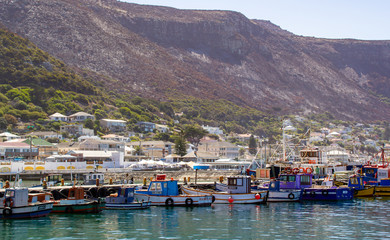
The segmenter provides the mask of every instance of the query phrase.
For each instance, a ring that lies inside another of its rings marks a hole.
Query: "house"
[[[7,132],[4,132],[0,134],[0,141],[9,141],[15,139],[21,139],[21,137],[17,135]]]
[[[48,157],[52,155],[58,154],[58,147],[51,143],[44,140],[40,138],[34,138],[30,139],[25,139],[23,142],[30,145],[30,144],[35,147],[38,148],[38,159],[43,160]]]
[[[109,131],[116,132],[120,132],[125,131],[126,127],[126,121],[122,120],[108,119],[101,119],[100,122],[100,126],[105,129],[108,129]]]
[[[210,133],[210,134],[221,135],[223,134],[223,131],[218,127],[212,127],[207,125],[207,126],[202,125],[202,128],[206,131]]]
[[[229,158],[233,159],[238,158],[239,154],[239,147],[233,144],[228,142],[211,141],[207,141],[205,142],[201,142],[199,146],[198,147],[198,151],[201,152],[206,152],[213,155],[223,158]]]
[[[56,138],[57,138],[61,140],[63,139],[63,135],[56,132],[52,131],[39,131],[35,132],[32,132],[24,136],[28,137],[31,136],[35,136],[41,139]]]
[[[155,126],[156,130],[162,133],[168,133],[169,131],[169,127],[165,125],[157,124]]]
[[[63,132],[70,134],[70,135],[78,137],[79,136],[83,135],[83,125],[81,124],[74,124],[70,125],[64,125],[60,127],[60,131]]]
[[[55,113],[49,116],[49,119],[52,121],[62,121],[66,122],[68,121],[68,117],[64,115],[57,112],[58,113]]]
[[[155,128],[156,130],[156,125],[155,123],[147,122],[138,122],[135,124],[139,127],[140,131],[145,132],[153,132]]]
[[[22,142],[0,142],[0,159],[15,158],[29,158],[31,159],[36,157],[39,155],[38,148],[34,147],[29,144]]]
[[[108,140],[122,142],[130,142],[130,138],[128,137],[121,136],[113,134],[107,134],[109,135],[105,135],[101,137],[104,140]]]
[[[68,121],[71,122],[83,122],[88,119],[95,120],[95,117],[93,115],[83,112],[78,112],[69,116],[68,117]]]
[[[170,142],[158,141],[146,141],[142,142],[130,142],[125,145],[131,147],[136,148],[134,147],[139,146],[144,155],[149,157],[152,158],[163,158],[168,155],[171,154],[174,147],[174,144]]]

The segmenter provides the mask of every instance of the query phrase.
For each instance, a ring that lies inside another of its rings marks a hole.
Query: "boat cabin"
[[[84,175],[84,185],[95,185],[98,180],[100,184],[104,183],[104,173],[89,173]]]
[[[81,187],[74,187],[70,188],[68,194],[68,198],[66,199],[71,200],[75,200],[84,199],[84,189]]]
[[[10,207],[18,207],[27,206],[28,204],[29,197],[28,196],[28,189],[26,188],[20,188],[12,189],[8,188],[5,192],[5,196],[4,203],[13,205]]]
[[[110,196],[111,197],[106,198],[106,203],[130,203],[134,201],[134,187],[130,187],[132,188],[119,188],[117,193]]]
[[[160,176],[155,180],[151,181],[147,190],[137,190],[136,193],[152,195],[159,196],[175,196],[179,195],[179,190],[178,181],[176,180],[165,180],[165,176]]]
[[[230,176],[228,177],[227,178],[227,184],[217,184],[216,187],[217,190],[233,194],[238,194],[251,193],[251,177],[249,176]]]
[[[353,188],[359,190],[364,189],[364,184],[363,179],[362,177],[358,175],[353,175],[355,176],[351,176],[348,181],[348,187]]]
[[[281,174],[279,178],[280,184],[280,189],[299,189],[308,188],[312,186],[312,176],[314,175],[308,174]]]

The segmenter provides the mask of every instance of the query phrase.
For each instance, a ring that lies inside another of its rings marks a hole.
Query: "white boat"
[[[196,194],[209,195],[213,197],[213,203],[218,204],[257,204],[266,202],[267,198],[268,190],[252,192],[251,187],[251,178],[248,176],[232,176],[227,178],[228,183],[223,185],[220,184],[217,188],[223,191],[213,190],[208,190],[200,189],[189,187],[182,186],[182,191],[187,194]]]
[[[37,200],[37,196],[33,196],[29,198],[28,189],[26,188],[7,188],[4,197],[2,198],[0,210],[0,218],[4,219],[25,218],[33,218],[46,216],[52,211],[53,207],[53,202],[40,202]]]
[[[210,206],[213,200],[212,196],[205,194],[194,194],[180,195],[177,180],[165,180],[165,175],[161,175],[161,177],[157,174],[157,179],[150,182],[148,189],[142,189],[136,190],[134,199],[139,202],[145,201],[143,202],[151,201],[151,206]]]

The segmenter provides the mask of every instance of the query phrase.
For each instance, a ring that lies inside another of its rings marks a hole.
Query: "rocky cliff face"
[[[263,110],[291,113],[330,112],[337,117],[347,119],[370,120],[387,119],[390,115],[390,106],[383,102],[383,97],[390,97],[390,41],[331,40],[300,37],[283,30],[267,21],[251,20],[236,12],[220,11],[192,11],[161,7],[147,6],[118,2],[114,0],[43,0],[39,1],[27,0],[9,1],[2,0],[0,4],[0,21],[12,31],[30,39],[41,48],[70,65],[91,70],[112,77],[106,84],[109,90],[134,93],[157,99],[190,95],[195,97],[212,99],[223,98],[241,105],[247,105]]]

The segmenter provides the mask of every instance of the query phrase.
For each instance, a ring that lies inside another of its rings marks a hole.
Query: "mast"
[[[282,133],[283,141],[282,139],[283,149],[283,160],[286,160],[286,147],[285,132],[285,127],[284,122],[283,120],[282,129]]]

